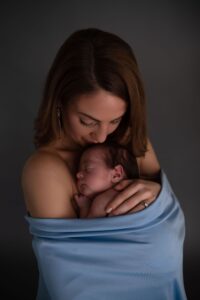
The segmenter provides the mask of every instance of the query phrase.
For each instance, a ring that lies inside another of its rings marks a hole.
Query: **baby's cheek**
[[[88,174],[85,178],[85,180],[88,184],[89,185],[95,185],[95,186],[99,184],[100,181],[98,176],[94,173],[92,173]]]

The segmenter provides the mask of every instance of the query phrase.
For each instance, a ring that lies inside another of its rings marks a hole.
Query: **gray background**
[[[34,149],[32,142],[33,130],[33,123],[38,107],[46,74],[58,49],[66,38],[74,31],[82,28],[95,27],[118,34],[132,46],[138,60],[145,85],[147,95],[149,134],[161,164],[166,173],[181,204],[186,218],[186,237],[184,251],[184,271],[185,283],[188,299],[198,299],[200,294],[199,290],[198,277],[200,263],[199,208],[199,160],[200,146],[199,137],[200,127],[198,119],[200,111],[199,97],[200,59],[199,55],[200,51],[199,31],[200,27],[200,7],[197,1],[113,1],[109,0],[93,1],[30,1],[1,1],[0,52],[0,82],[1,108],[0,112],[1,148],[1,245],[0,249],[1,261],[1,272],[3,276],[3,287],[7,295],[4,299],[14,298],[34,300],[37,282],[37,269],[31,246],[31,238],[28,232],[28,226],[24,220],[25,210],[20,183],[21,170],[25,161]]]

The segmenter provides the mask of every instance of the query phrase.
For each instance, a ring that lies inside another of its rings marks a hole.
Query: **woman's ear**
[[[123,169],[122,165],[118,164],[120,165],[117,165],[113,168],[112,173],[112,183],[116,183],[122,180],[125,176],[124,167]]]

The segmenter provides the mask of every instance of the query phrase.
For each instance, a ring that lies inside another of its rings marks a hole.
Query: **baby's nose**
[[[84,172],[80,171],[76,174],[77,179],[79,179],[83,178],[83,173]]]

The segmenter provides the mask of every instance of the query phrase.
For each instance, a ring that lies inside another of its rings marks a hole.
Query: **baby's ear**
[[[123,169],[122,165],[118,164],[120,165],[116,165],[112,171],[112,182],[115,183],[116,183],[122,180],[125,176],[124,167]]]

